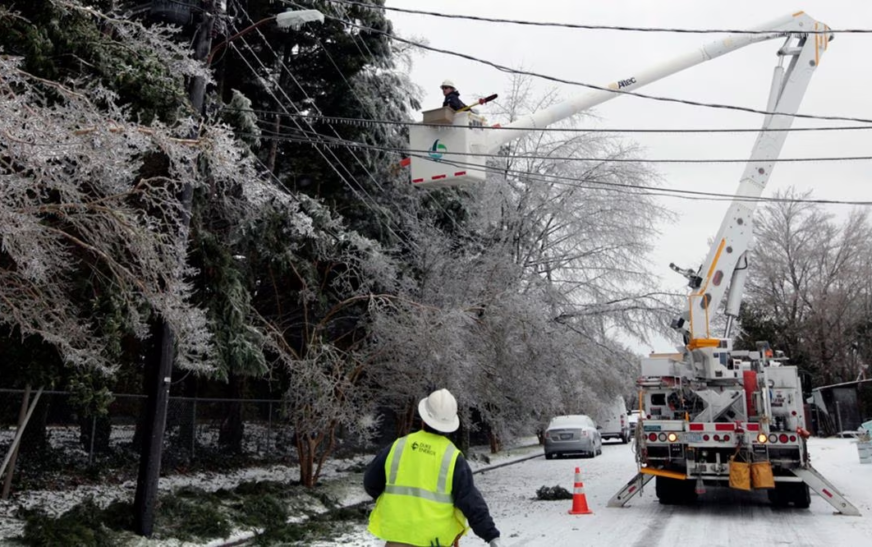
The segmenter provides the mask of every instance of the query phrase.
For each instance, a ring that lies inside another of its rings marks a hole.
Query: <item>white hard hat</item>
[[[451,80],[447,79],[443,81],[440,87],[447,87],[456,88],[454,83]]]
[[[419,401],[418,410],[422,419],[427,425],[436,430],[445,433],[449,433],[457,430],[460,423],[457,414],[457,402],[454,396],[446,389],[442,389],[432,393],[427,397]]]

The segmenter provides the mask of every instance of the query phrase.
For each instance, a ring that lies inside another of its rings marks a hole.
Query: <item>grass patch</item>
[[[183,541],[202,541],[229,537],[235,528],[259,530],[255,542],[260,545],[308,544],[316,540],[333,541],[348,531],[351,522],[365,522],[368,512],[365,503],[341,509],[337,500],[322,489],[305,489],[298,485],[269,481],[243,482],[235,488],[209,492],[197,487],[181,487],[171,494],[161,494],[156,510],[154,528],[155,538],[164,540],[174,538]],[[22,543],[27,546],[44,547],[66,545],[86,547],[111,547],[133,538],[134,512],[132,502],[116,501],[101,509],[93,499],[88,499],[59,517],[51,516],[38,512],[25,513],[26,525]],[[304,523],[287,523],[290,514],[309,517]],[[328,509],[326,513],[316,514],[315,509],[320,504]]]
[[[347,531],[347,526],[340,524],[321,521],[313,518],[304,523],[292,524],[285,524],[267,529],[255,538],[255,544],[259,546],[268,546],[301,543],[307,544],[316,540],[323,541],[333,541]]]
[[[38,547],[46,547],[64,545],[74,545],[82,547],[111,547],[117,544],[114,533],[103,523],[103,512],[93,500],[89,498],[58,517],[53,517],[41,512],[32,512],[27,515],[22,543],[29,546]]]
[[[161,500],[157,510],[157,517],[155,523],[156,533],[162,538],[176,538],[183,541],[200,540],[229,537],[232,532],[233,527],[217,497],[213,494],[202,492],[202,496],[196,496],[193,489],[182,489],[181,495],[177,493],[166,497]]]
[[[239,504],[235,508],[238,513],[237,522],[243,525],[255,528],[269,528],[284,525],[289,517],[287,504],[283,501],[271,495],[268,494],[263,496],[255,497],[246,500]]]
[[[232,492],[240,496],[267,495],[272,495],[278,497],[287,497],[291,492],[289,485],[275,481],[247,481],[239,484]]]

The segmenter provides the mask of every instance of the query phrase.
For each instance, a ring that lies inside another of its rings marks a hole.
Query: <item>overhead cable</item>
[[[463,53],[431,46],[418,42],[399,37],[390,32],[363,25],[344,19],[327,15],[326,17],[367,32],[372,32],[384,35],[393,40],[408,44],[419,48],[468,60],[489,66],[505,73],[528,76],[545,80],[614,94],[625,95],[662,102],[709,108],[743,112],[771,116],[786,116],[795,118],[853,122],[867,124],[872,124],[872,119],[844,116],[818,115],[795,113],[786,113],[733,105],[697,101],[660,96],[633,91],[616,89],[520,69],[516,69],[484,59]],[[293,2],[286,2],[293,5],[300,6]]]
[[[330,153],[336,163],[332,163],[322,151],[318,150],[320,154],[342,181],[361,202],[375,214],[378,222],[399,241],[405,241],[414,247],[414,242],[397,234],[390,225],[384,223],[381,217],[383,212],[373,205],[377,203],[361,184],[357,190],[340,172],[336,165],[337,164],[343,169],[350,178],[355,179],[351,172],[331,150]],[[277,54],[261,31],[256,29],[257,33],[265,44],[279,61],[280,65],[291,78],[306,98],[313,104],[305,90],[294,75]],[[351,155],[362,168],[369,178],[382,190],[381,185],[361,160],[351,151]],[[278,82],[273,82],[298,114],[302,113]],[[286,114],[290,114],[289,110],[282,104],[271,90],[267,89],[268,92],[284,110]],[[239,50],[234,48],[257,77],[257,72],[247,61]],[[269,70],[255,53],[253,56],[264,70]],[[243,6],[238,5],[239,9],[251,22],[251,18]],[[240,38],[249,50],[253,51],[244,38]],[[305,131],[297,122],[293,120],[299,130]],[[367,197],[373,204],[369,204],[360,194]],[[309,125],[313,132],[315,128]]]
[[[588,180],[573,177],[498,167],[487,169],[476,163],[442,159],[438,163],[480,172],[498,172],[524,176],[526,180],[554,183],[565,181],[575,182],[574,186],[599,190],[611,188],[620,189],[631,194],[641,191],[654,192],[646,195],[661,195],[665,197],[695,196],[699,199],[714,201],[773,202],[809,203],[811,204],[868,206],[872,205],[872,201],[830,200],[825,199],[758,197],[747,197],[721,193],[678,189],[673,188]],[[325,139],[316,141],[304,136],[289,136],[261,135],[261,138],[285,140],[313,146],[341,147],[356,146],[378,149],[399,156],[403,154],[401,150],[345,140],[338,141],[322,135]],[[412,152],[411,156],[430,161],[435,161],[427,155]],[[518,156],[494,156],[503,159],[518,159]],[[543,160],[552,158],[542,157]]]
[[[496,131],[507,130],[521,130],[535,132],[579,133],[642,133],[659,134],[750,133],[773,132],[824,132],[866,130],[872,130],[872,125],[774,128],[624,128],[532,127],[476,126],[453,125],[453,129],[462,129]],[[260,109],[246,109],[223,106],[222,110],[286,116],[297,116],[309,118],[310,122],[328,124],[339,124],[359,126],[378,125],[394,125],[399,126],[445,128],[445,124],[428,123],[366,118],[355,118],[302,114],[287,114],[280,111]]]
[[[391,11],[395,12],[451,19],[466,20],[491,23],[510,24],[537,27],[563,28],[585,30],[660,33],[701,34],[769,34],[781,31],[769,30],[722,29],[669,28],[657,27],[640,27],[621,25],[599,25],[534,21],[455,14],[386,6],[366,3],[349,0],[326,0],[332,3],[350,5],[373,10]],[[811,30],[806,34],[831,34],[835,33],[848,34],[872,34],[872,29],[858,28]]]
[[[764,159],[754,160],[747,158],[707,158],[703,159],[685,158],[621,158],[599,157],[550,156],[533,155],[512,155],[511,157],[516,159],[587,162],[645,163],[660,164],[719,164],[742,163],[800,163],[872,161],[872,156],[805,157]],[[407,149],[374,145],[356,141],[343,140],[343,143],[351,147],[357,146],[363,148],[384,151],[429,154],[433,150],[423,149]],[[447,155],[490,158],[505,158],[507,155],[493,153],[460,152],[450,151]],[[281,137],[281,134],[273,134],[274,137]],[[323,137],[333,138],[322,134],[317,134]],[[275,133],[261,129],[262,132]]]

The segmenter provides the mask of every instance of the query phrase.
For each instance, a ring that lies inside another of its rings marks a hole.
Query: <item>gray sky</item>
[[[388,12],[397,32],[404,37],[425,37],[431,46],[458,51],[505,65],[572,80],[604,85],[708,43],[721,35],[638,33],[545,28],[455,20]],[[833,28],[872,28],[872,3],[868,0],[736,0],[726,1],[672,0],[627,0],[599,1],[577,0],[442,0],[434,3],[417,0],[387,0],[387,6],[462,14],[529,20],[651,27],[717,28],[749,28],[800,10]],[[781,41],[769,41],[739,50],[642,88],[641,92],[671,97],[765,109],[770,82]],[[831,44],[807,90],[801,113],[872,118],[872,34],[839,34]],[[702,260],[729,204],[665,198],[661,201],[678,215],[678,222],[662,225],[652,257],[652,275],[662,278],[664,287],[685,293],[683,278],[667,270],[669,262],[696,269]],[[664,103],[622,96],[596,108],[599,127],[640,128],[757,128],[763,123],[760,115]],[[817,198],[872,201],[872,162],[777,164],[765,195],[790,186],[811,191]],[[432,52],[416,58],[412,79],[426,90],[425,107],[441,105],[440,82],[447,77],[454,81],[467,102],[494,92],[504,93],[508,75],[480,64]],[[649,158],[744,158],[749,155],[756,133],[718,135],[631,135]],[[872,155],[872,131],[794,133],[789,136],[781,157],[841,156]],[[745,164],[740,164],[660,165],[656,167],[665,187],[734,194]],[[539,80],[540,90],[556,87],[566,97],[586,91],[582,88]],[[793,126],[837,125],[841,122],[797,120]],[[672,341],[663,340],[638,350],[669,350]],[[848,206],[832,206],[827,209],[840,217],[850,211]]]

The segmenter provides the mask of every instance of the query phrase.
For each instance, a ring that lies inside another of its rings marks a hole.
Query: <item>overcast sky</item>
[[[545,28],[456,20],[388,12],[397,32],[404,37],[425,37],[431,46],[463,52],[501,64],[567,79],[605,85],[714,40],[719,35],[641,33]],[[680,0],[624,0],[602,1],[576,0],[442,0],[434,3],[417,0],[387,0],[387,6],[451,13],[527,20],[652,27],[717,28],[749,28],[800,10],[833,28],[872,28],[872,0],[742,0],[720,1]],[[742,49],[642,88],[642,93],[765,109],[771,77],[781,41],[768,41]],[[831,44],[804,97],[801,113],[872,118],[872,34],[839,34]],[[708,239],[713,237],[729,204],[665,198],[661,201],[678,215],[675,223],[663,224],[652,257],[652,274],[661,278],[665,288],[685,292],[684,279],[668,270],[669,262],[696,269],[708,251]],[[596,108],[599,127],[632,128],[759,128],[763,119],[759,115],[664,103],[631,97],[620,97]],[[791,186],[812,192],[818,198],[872,201],[871,162],[777,164],[765,194]],[[425,107],[441,105],[440,82],[452,78],[467,102],[494,92],[505,93],[508,76],[488,66],[432,52],[418,56],[411,77],[427,91]],[[628,135],[641,146],[647,158],[747,158],[756,133],[717,135]],[[790,135],[780,157],[855,156],[872,155],[872,131],[795,133]],[[745,164],[661,165],[656,167],[665,187],[733,194]],[[566,97],[586,91],[582,88],[539,80],[542,91],[555,87]],[[673,341],[657,340],[652,347],[634,345],[640,350],[668,351]],[[798,119],[793,126],[836,125],[840,123]],[[840,217],[850,209],[846,206],[831,206],[827,209]]]

